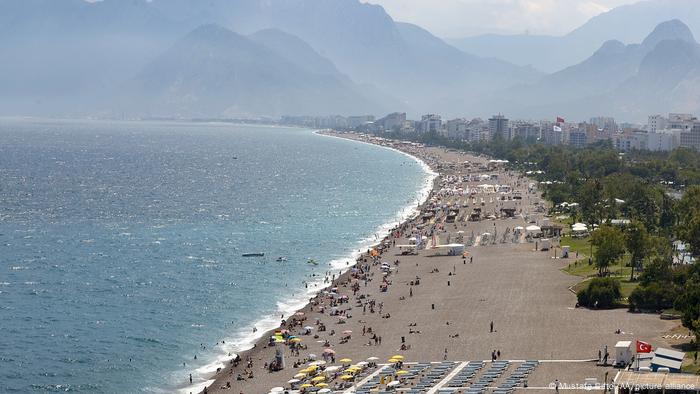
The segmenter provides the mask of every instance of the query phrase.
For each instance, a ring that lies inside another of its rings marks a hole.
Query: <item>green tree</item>
[[[613,306],[618,302],[621,297],[621,293],[620,284],[618,280],[614,278],[594,278],[589,281],[588,286],[578,291],[577,298],[580,305],[590,307],[595,307],[608,308]]]
[[[647,257],[651,248],[651,240],[643,222],[634,221],[625,229],[625,245],[628,251],[631,255],[631,271],[630,280],[634,280],[634,275],[635,269],[641,268],[643,260]]]
[[[696,212],[685,218],[679,226],[678,232],[681,239],[688,243],[691,253],[695,256],[700,256],[700,213]]]
[[[674,304],[674,308],[682,313],[682,324],[700,338],[700,282],[696,274],[693,279],[687,282],[682,293],[676,300]]]
[[[594,261],[601,276],[607,272],[609,266],[624,255],[625,251],[625,241],[623,233],[617,228],[611,226],[605,225],[593,232],[591,239],[592,244],[597,247],[594,257]]]

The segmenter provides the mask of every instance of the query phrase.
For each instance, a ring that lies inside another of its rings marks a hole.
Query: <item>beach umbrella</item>
[[[282,387],[275,387],[269,390],[271,391],[269,392],[274,393],[279,393],[284,391],[284,388]]]
[[[398,371],[396,374],[399,375],[405,375],[409,373],[410,372],[403,370]]]
[[[364,361],[360,362],[359,362],[355,365],[361,366],[365,366],[369,364],[368,362]]]
[[[290,379],[287,383],[291,385],[295,384],[300,382],[300,380],[298,379]]]
[[[307,383],[303,384],[299,387],[303,389],[313,387],[311,384]]]
[[[326,372],[333,372],[337,371],[342,367],[338,366],[330,366],[325,369]]]
[[[380,359],[377,357],[372,356],[372,357],[367,358],[367,361],[377,361]]]
[[[310,380],[315,383],[319,382],[323,382],[325,379],[325,377],[323,376],[317,376]]]
[[[392,387],[396,386],[400,384],[400,382],[395,380],[396,381],[392,381],[387,384],[387,387]]]
[[[315,371],[319,368],[318,367],[317,365],[310,365],[310,366],[306,368],[310,371]]]
[[[289,340],[291,341],[290,342],[294,343],[298,343],[302,341],[302,339],[300,338],[293,338]]]
[[[283,338],[279,337],[278,336],[275,340],[276,343],[283,343],[286,341]]]
[[[352,360],[348,358],[344,358],[339,360],[341,363],[348,364],[352,362]]]
[[[319,389],[318,393],[331,393],[331,390],[327,388],[324,388],[320,390]]]
[[[301,379],[306,378],[307,374],[302,372],[295,374],[294,377],[296,379]]]
[[[329,387],[327,383],[320,382],[322,383],[318,383],[314,386],[321,388]]]
[[[312,330],[315,328],[311,326],[307,326],[303,328],[306,330]]]
[[[353,376],[352,375],[344,374],[346,375],[341,375],[340,378],[342,380],[349,380],[353,379]]]
[[[350,330],[346,330],[342,332],[344,333],[343,334],[347,335],[352,334],[352,331]]]
[[[308,357],[313,360],[315,360],[317,357],[317,355],[312,353],[311,355],[310,353]]]
[[[393,359],[404,360],[404,356],[400,355],[396,355],[392,356]]]
[[[317,361],[315,361],[310,363],[309,365],[316,366],[325,365],[326,363],[325,361],[321,360]]]

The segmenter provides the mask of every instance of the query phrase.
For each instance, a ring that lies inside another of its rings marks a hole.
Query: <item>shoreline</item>
[[[393,151],[408,157],[420,165],[425,175],[421,188],[415,192],[416,198],[412,203],[400,208],[391,220],[378,226],[374,232],[374,239],[366,238],[358,241],[359,247],[353,249],[347,257],[334,259],[328,262],[329,267],[325,272],[336,277],[333,281],[325,283],[322,274],[316,282],[308,282],[308,287],[300,289],[305,298],[292,303],[289,308],[280,308],[273,314],[265,315],[254,321],[252,325],[241,328],[239,333],[245,337],[236,341],[242,349],[236,352],[232,351],[226,356],[219,355],[216,360],[195,369],[192,376],[200,375],[209,376],[203,380],[197,381],[177,389],[178,393],[185,394],[202,392],[207,387],[214,385],[230,361],[236,356],[243,358],[251,354],[258,346],[265,345],[269,336],[281,327],[279,316],[289,317],[298,312],[306,312],[310,306],[311,301],[325,289],[336,286],[346,280],[350,269],[356,265],[358,260],[370,250],[383,242],[391,235],[391,231],[420,214],[421,208],[428,200],[436,187],[435,182],[439,177],[439,173],[422,158],[401,150],[368,142],[358,139],[346,137],[337,132],[324,130],[313,130],[314,134],[322,137],[337,138]],[[245,336],[246,329],[255,331],[250,335]],[[267,323],[275,319],[277,323]],[[351,264],[341,265],[343,261]]]
[[[546,204],[538,190],[529,190],[530,179],[499,167],[491,169],[487,158],[453,150],[356,134],[331,133],[335,137],[383,146],[388,144],[409,155],[415,154],[441,173],[434,180],[427,200],[418,207],[421,214],[404,222],[381,243],[385,246],[374,259],[363,253],[357,272],[347,271],[332,283],[338,289],[331,294],[318,294],[284,328],[300,339],[303,347],[296,355],[286,345],[269,347],[264,335],[253,349],[241,353],[241,365],[226,365],[216,376],[206,393],[268,393],[272,387],[289,387],[288,380],[312,359],[312,355],[331,349],[338,357],[361,361],[369,357],[388,358],[397,353],[412,362],[487,360],[498,350],[498,357],[516,363],[526,360],[538,360],[543,363],[529,380],[530,387],[549,388],[556,378],[561,382],[575,384],[593,376],[602,379],[615,370],[592,362],[603,344],[612,349],[617,341],[639,339],[666,345],[660,334],[672,326],[654,316],[633,314],[618,310],[593,311],[574,307],[577,299],[568,289],[577,279],[561,271],[569,260],[553,258],[551,251],[543,252],[523,237],[505,240],[511,228],[545,220],[540,204]],[[467,255],[450,255],[430,246],[415,255],[403,255],[397,246],[417,232],[429,240],[428,233],[442,245],[449,244],[460,228],[465,236],[471,231]],[[523,199],[503,199],[497,192],[481,190],[477,184],[480,180],[462,181],[463,172],[472,175],[497,174],[497,183],[513,186]],[[276,350],[283,352],[287,365],[282,371],[267,371],[267,363],[274,359]],[[477,206],[487,215],[492,211],[497,218],[483,217],[476,221],[466,219],[467,213]],[[453,223],[446,220],[449,206],[462,208],[461,217]],[[505,217],[502,210],[507,207],[521,210],[517,217]],[[386,271],[378,265],[393,261],[395,266]],[[315,326],[303,333],[302,325]],[[339,384],[334,375],[327,383]],[[365,337],[366,326],[371,332]],[[336,303],[337,297],[346,300]],[[500,243],[495,239],[502,234]]]

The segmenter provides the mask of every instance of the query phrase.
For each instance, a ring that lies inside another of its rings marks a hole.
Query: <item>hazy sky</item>
[[[488,33],[523,33],[528,31],[532,34],[546,34],[559,35],[567,33],[584,23],[590,18],[617,6],[624,4],[634,3],[640,0],[364,0],[367,2],[382,5],[395,20],[414,23],[426,28],[436,35],[443,37],[457,37]]]

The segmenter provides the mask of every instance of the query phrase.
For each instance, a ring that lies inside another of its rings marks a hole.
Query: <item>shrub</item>
[[[607,308],[615,306],[621,297],[620,282],[614,278],[595,278],[590,280],[588,286],[580,290],[577,294],[578,301],[580,305],[588,307]]]
[[[657,311],[673,307],[674,302],[678,295],[677,287],[670,283],[653,282],[648,284],[643,284],[633,290],[629,297],[630,311]]]

